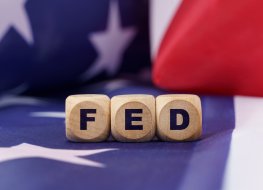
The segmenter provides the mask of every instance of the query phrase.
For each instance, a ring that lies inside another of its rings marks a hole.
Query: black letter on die
[[[170,130],[182,130],[188,127],[189,123],[189,115],[187,111],[183,109],[170,109]],[[181,125],[178,125],[177,122],[177,115],[179,114],[183,117],[183,121]]]
[[[87,114],[91,114],[91,113],[95,114],[96,113],[96,109],[80,109],[80,130],[87,130],[87,122],[89,121],[93,121],[93,122],[95,121],[95,117],[88,117]]]
[[[132,121],[142,121],[142,117],[132,117],[133,112],[134,113],[136,114],[143,113],[143,110],[141,109],[125,109],[125,130],[143,130],[143,125],[132,125]]]

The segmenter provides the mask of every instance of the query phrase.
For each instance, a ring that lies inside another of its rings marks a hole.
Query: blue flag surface
[[[201,140],[194,142],[171,143],[155,141],[147,143],[120,143],[112,140],[102,143],[73,143],[66,140],[65,133],[65,121],[64,102],[66,95],[59,95],[48,98],[13,95],[3,95],[0,100],[0,189],[78,189],[82,188],[97,189],[205,189],[222,189],[231,141],[231,135],[235,125],[234,99],[230,97],[216,97],[202,96],[203,116],[203,124],[204,132]],[[103,93],[111,97],[115,95],[141,93],[156,95],[167,93],[148,85],[139,84],[130,80],[120,80],[109,81],[97,83],[68,93]]]

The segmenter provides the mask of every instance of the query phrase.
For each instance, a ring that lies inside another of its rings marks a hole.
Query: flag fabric
[[[70,0],[47,0],[43,1],[23,0],[0,0],[0,91],[13,89],[18,87],[36,91],[44,91],[47,89],[57,89],[71,85],[81,84],[93,80],[100,80],[119,75],[122,73],[131,73],[138,72],[150,66],[150,61],[148,31],[148,1],[141,1],[127,0],[123,1],[111,0],[90,1],[82,0],[77,2]]]
[[[262,144],[263,98],[239,97],[201,96],[203,111],[203,127],[204,131],[201,140],[193,142],[169,143],[156,140],[146,143],[124,143],[116,142],[111,139],[107,142],[99,143],[73,143],[68,141],[65,136],[65,117],[64,98],[68,94],[53,95],[49,97],[35,97],[7,94],[0,97],[0,189],[24,190],[43,189],[170,189],[205,190],[218,189],[263,189],[263,184],[261,178],[263,154],[261,148]],[[156,95],[167,93],[149,85],[138,83],[131,80],[120,79],[95,84],[67,93],[100,93],[112,96],[122,94],[142,93]]]
[[[233,95],[239,94],[246,95],[263,96],[263,91],[262,89],[263,83],[262,73],[263,69],[263,45],[262,41],[263,25],[262,21],[263,17],[262,11],[263,5],[262,1],[258,0],[244,0],[240,1],[232,0],[214,0],[210,1],[200,0],[193,1],[171,0],[163,2],[155,0],[152,21],[153,47],[155,66],[154,64],[153,79],[155,84],[164,89],[187,91],[202,93]]]
[[[109,189],[137,189],[222,190],[263,189],[263,183],[261,179],[263,154],[261,149],[263,132],[263,99],[243,96],[219,96],[219,94],[239,94],[262,95],[260,75],[261,48],[254,35],[249,42],[249,38],[255,30],[260,42],[261,25],[257,22],[261,17],[259,9],[262,3],[258,1],[211,1],[151,0],[105,0],[95,1],[47,0],[43,1],[23,0],[0,0],[0,189],[6,190]],[[203,133],[200,140],[191,142],[161,142],[156,136],[151,142],[141,143],[119,143],[110,137],[107,142],[97,143],[74,143],[67,140],[65,134],[65,100],[68,95],[77,94],[105,94],[110,97],[122,94],[150,94],[155,96],[168,93],[182,91],[218,93],[216,96],[206,95],[201,96],[203,120]],[[151,57],[154,63],[153,79],[156,84],[164,90],[154,86],[149,79],[149,68],[151,64]],[[225,28],[221,21],[227,23],[229,27]],[[219,40],[229,34],[227,40]],[[231,25],[230,19],[239,26]],[[210,41],[212,36],[218,43]],[[258,66],[254,72],[252,65]],[[252,58],[250,66],[248,59]]]

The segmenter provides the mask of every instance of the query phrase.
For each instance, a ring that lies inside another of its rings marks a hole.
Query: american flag
[[[110,97],[122,94],[151,94],[155,96],[172,92],[168,90],[160,90],[150,80],[150,73],[151,62],[161,65],[158,59],[167,27],[182,5],[183,1],[177,0],[154,1],[140,0],[107,0],[93,1],[81,0],[77,1],[67,0],[0,0],[0,167],[0,189],[6,190],[65,189],[153,189],[207,190],[216,189],[232,190],[239,189],[263,189],[263,183],[261,179],[263,154],[261,149],[263,132],[263,99],[259,97],[239,96],[201,95],[203,114],[203,134],[200,140],[192,142],[179,142],[175,143],[161,142],[156,138],[151,142],[143,143],[120,143],[111,139],[102,143],[72,143],[65,138],[65,98],[71,94],[105,94]]]

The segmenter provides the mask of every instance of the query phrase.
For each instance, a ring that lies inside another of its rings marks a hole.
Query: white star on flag
[[[48,111],[47,111],[45,112],[34,112],[30,113],[30,116],[35,117],[40,117],[55,118],[60,118],[65,119],[65,112]]]
[[[11,27],[12,27],[21,35],[28,44],[32,44],[34,40],[33,39],[31,28],[27,14],[25,8],[25,4],[27,0],[0,0],[0,43]]]
[[[32,97],[22,96],[10,95],[6,95],[4,96],[0,96],[0,109],[6,107],[10,106],[27,105],[35,105],[44,104],[45,102],[45,101]]]
[[[41,158],[55,160],[68,163],[87,166],[95,167],[99,167],[102,168],[106,166],[102,163],[97,162],[84,158],[79,157],[81,156],[87,156],[96,154],[109,151],[115,150],[117,149],[109,149],[111,148],[106,149],[84,150],[77,150],[57,149],[53,149],[24,143],[19,145],[11,147],[5,148],[0,147],[0,162],[3,162],[17,159],[30,158]]]
[[[104,32],[97,32],[92,34],[88,37],[98,51],[98,56],[96,60],[93,64],[81,77],[82,80],[86,80],[92,78],[102,71],[106,71],[106,73],[110,76],[114,75],[117,71],[119,69],[122,58],[123,53],[126,49],[132,40],[135,36],[136,32],[135,28],[131,27],[127,28],[122,28],[121,25],[120,14],[118,10],[118,5],[116,1],[111,1],[110,5],[108,21],[107,28]]]

